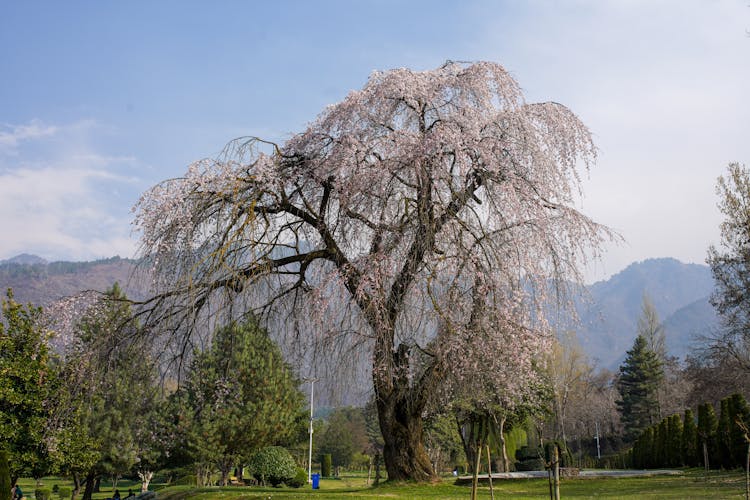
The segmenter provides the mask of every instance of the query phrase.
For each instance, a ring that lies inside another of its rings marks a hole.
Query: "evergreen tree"
[[[750,407],[742,394],[737,393],[729,396],[729,403],[732,426],[730,433],[731,452],[733,459],[733,467],[745,467],[747,448],[748,444],[744,436],[744,432],[738,422],[743,423],[746,427],[750,427]]]
[[[691,409],[686,409],[684,414],[682,438],[681,444],[683,460],[685,465],[691,467],[697,466],[700,462],[699,455],[697,449],[697,429],[693,413]]]
[[[284,362],[279,348],[254,319],[243,324],[233,323],[217,330],[209,350],[197,355],[191,369],[186,394],[191,421],[188,437],[189,447],[199,465],[219,467],[222,475],[221,482],[226,485],[232,468],[246,462],[250,454],[265,446],[274,445],[288,445],[290,440],[300,434],[296,426],[307,420],[297,418],[304,409],[304,398],[298,388],[299,382],[289,365]]]
[[[635,340],[633,348],[627,352],[626,359],[621,367],[617,387],[621,397],[616,403],[624,425],[626,438],[631,440],[638,436],[645,428],[655,423],[659,413],[657,397],[657,390],[663,377],[663,366],[656,353],[649,349],[646,339],[640,334]]]
[[[720,414],[717,429],[717,450],[720,461],[720,465],[725,468],[731,468],[733,463],[732,450],[732,427],[733,425],[729,398],[725,398],[720,401]]]
[[[42,309],[30,305],[26,307],[14,301],[11,289],[2,303],[2,313],[0,317],[0,449],[5,449],[9,454],[10,471],[13,481],[21,475],[37,477],[42,477],[50,465],[43,437],[48,420],[47,401],[55,374],[47,344],[47,333],[41,322]]]
[[[684,462],[681,443],[683,431],[683,425],[679,415],[675,414],[670,417],[668,422],[669,434],[668,452],[669,456],[669,466],[682,466]]]
[[[697,430],[698,446],[701,456],[701,461],[706,469],[709,469],[716,454],[715,450],[716,444],[716,435],[718,424],[713,406],[709,403],[698,406],[698,423]]]

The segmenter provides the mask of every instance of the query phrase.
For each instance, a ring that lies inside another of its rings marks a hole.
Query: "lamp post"
[[[311,483],[312,448],[313,432],[313,411],[314,389],[314,383],[320,379],[314,378],[306,378],[302,380],[311,383],[310,406],[309,434],[309,443],[308,466],[308,483]]]

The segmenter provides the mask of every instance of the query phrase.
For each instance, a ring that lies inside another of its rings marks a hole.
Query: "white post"
[[[310,407],[309,435],[309,444],[308,467],[308,483],[311,483],[312,448],[313,440],[313,411],[314,389],[314,384],[318,379],[313,378],[311,379],[304,379],[305,381],[309,381],[311,384]]]
[[[597,454],[597,458],[600,459],[600,445],[599,430],[598,421],[595,422],[596,428],[596,434]]]

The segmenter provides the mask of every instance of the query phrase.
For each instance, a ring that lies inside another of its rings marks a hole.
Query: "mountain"
[[[588,296],[578,300],[578,312],[580,321],[579,336],[582,344],[590,356],[598,360],[600,366],[612,369],[617,368],[634,341],[644,293],[649,296],[665,326],[666,343],[669,354],[682,357],[687,353],[694,337],[717,326],[717,318],[708,301],[714,287],[710,268],[704,265],[683,263],[671,258],[658,258],[635,263],[608,279],[588,286]]]
[[[7,288],[12,288],[15,300],[22,303],[31,303],[43,306],[63,297],[85,290],[105,291],[118,281],[130,298],[136,299],[145,297],[145,288],[131,278],[135,265],[135,261],[118,257],[89,262],[56,262],[48,263],[43,259],[33,255],[23,254],[0,262],[0,287],[3,297]]]
[[[576,299],[579,323],[566,328],[575,328],[585,351],[603,367],[615,370],[625,357],[625,352],[632,347],[644,293],[648,294],[665,326],[667,347],[670,354],[683,358],[689,350],[696,336],[707,333],[718,325],[717,317],[708,300],[713,290],[713,282],[709,267],[703,265],[682,263],[672,258],[660,258],[634,263],[605,281],[598,282],[581,291]],[[0,262],[0,291],[12,287],[17,301],[44,305],[64,296],[71,295],[83,290],[93,289],[103,291],[118,281],[130,298],[137,299],[146,298],[146,287],[131,278],[137,262],[117,257],[91,262],[47,262],[36,256],[25,254]]]

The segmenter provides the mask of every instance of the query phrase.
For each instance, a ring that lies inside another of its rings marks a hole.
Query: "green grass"
[[[465,500],[469,496],[470,486],[454,486],[453,477],[434,484],[395,484],[385,483],[376,488],[368,487],[364,476],[343,477],[339,480],[321,479],[319,490],[313,490],[308,486],[299,489],[250,487],[198,488],[187,486],[172,486],[158,490],[158,500],[204,500],[215,499],[238,500],[299,499],[416,499]],[[561,498],[566,499],[704,499],[744,499],[744,472],[713,472],[707,477],[702,470],[690,470],[679,476],[661,476],[634,478],[566,479],[561,482]],[[548,482],[544,479],[523,479],[519,480],[495,480],[494,485],[496,499],[501,500],[548,498]],[[55,478],[44,478],[43,485],[50,488],[56,483],[69,486],[70,482]],[[33,480],[21,481],[27,497],[31,498],[33,491]],[[94,495],[95,500],[111,496],[112,491],[107,483],[100,493]],[[489,486],[483,485],[480,489],[479,498],[490,499]],[[118,485],[121,493],[133,484],[122,480]]]

